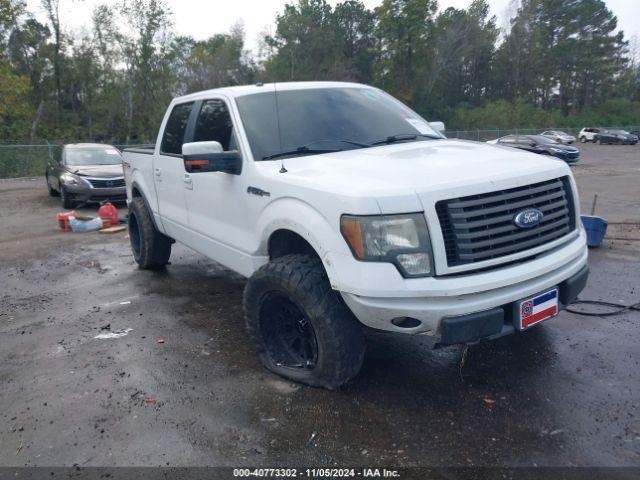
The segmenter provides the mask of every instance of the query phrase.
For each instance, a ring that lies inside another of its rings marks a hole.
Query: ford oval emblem
[[[527,229],[532,228],[539,224],[542,219],[544,215],[542,211],[534,208],[529,208],[519,212],[514,216],[513,221],[516,226],[522,229]]]

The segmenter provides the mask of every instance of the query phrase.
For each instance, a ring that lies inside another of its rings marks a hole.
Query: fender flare
[[[338,242],[339,233],[331,224],[329,220],[309,204],[301,200],[289,197],[285,197],[276,200],[268,205],[262,212],[257,222],[257,228],[260,233],[258,251],[260,255],[268,256],[268,243],[272,234],[279,230],[288,230],[302,237],[311,246],[321,259],[333,289],[339,285],[339,278],[332,261],[332,253],[347,253],[351,255],[345,242]]]
[[[132,199],[137,197],[133,197],[133,190],[136,189],[140,193],[140,197],[144,201],[145,207],[149,213],[152,222],[156,230],[160,232],[165,231],[162,229],[158,227],[160,227],[156,221],[155,214],[151,208],[146,196],[144,190],[137,181],[133,181],[131,185]]]

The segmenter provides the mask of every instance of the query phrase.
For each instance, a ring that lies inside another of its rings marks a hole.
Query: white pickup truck
[[[204,91],[172,100],[163,120],[155,148],[125,150],[124,163],[129,208],[129,234],[134,257],[141,268],[165,268],[175,240],[248,278],[243,299],[248,329],[267,368],[290,379],[333,390],[357,375],[365,355],[363,327],[430,337],[434,346],[469,344],[525,330],[551,317],[574,300],[585,285],[588,277],[586,237],[580,221],[576,186],[570,170],[564,162],[509,148],[443,138],[438,128],[380,89],[351,83],[315,82],[243,86]]]

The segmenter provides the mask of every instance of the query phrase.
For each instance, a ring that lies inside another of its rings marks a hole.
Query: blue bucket
[[[600,217],[582,215],[581,219],[587,234],[587,243],[589,247],[599,247],[604,239],[606,233],[608,222]]]

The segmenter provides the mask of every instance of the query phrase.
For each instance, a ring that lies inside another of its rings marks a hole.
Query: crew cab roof
[[[187,95],[175,98],[172,103],[180,103],[208,98],[213,95],[222,94],[228,97],[239,97],[247,95],[273,91],[276,85],[278,91],[297,90],[319,88],[346,88],[353,87],[370,89],[374,88],[367,85],[357,83],[347,82],[313,81],[307,82],[284,82],[247,85],[226,87],[197,92]]]

